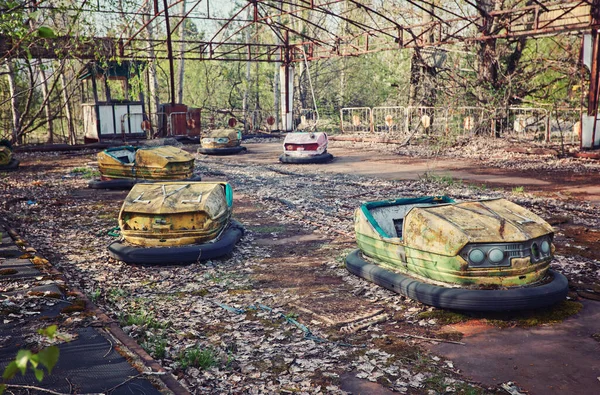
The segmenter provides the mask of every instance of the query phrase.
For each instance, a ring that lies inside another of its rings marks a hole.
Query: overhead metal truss
[[[26,51],[16,42],[0,37],[0,58],[23,56],[24,52],[36,57],[50,58],[62,56],[72,56],[87,59],[98,57],[132,59],[168,59],[174,57],[165,42],[171,41],[172,47],[179,48],[181,41],[174,37],[181,23],[192,23],[201,30],[199,36],[184,38],[185,49],[178,57],[191,60],[250,61],[269,62],[294,62],[344,56],[353,56],[393,49],[436,47],[461,43],[478,42],[494,39],[545,35],[585,31],[598,28],[592,15],[598,12],[597,0],[540,0],[486,1],[496,6],[487,13],[477,0],[276,0],[249,0],[238,2],[228,2],[213,0],[190,0],[185,14],[180,14],[182,0],[146,0],[141,5],[135,1],[127,8],[126,2],[110,2],[81,0],[59,8],[48,1],[25,1],[26,12],[38,11],[42,15],[58,11],[73,16],[78,29],[68,26],[68,35],[58,29],[59,39],[38,39],[28,44]],[[147,35],[148,26],[156,32],[152,40]],[[98,26],[111,22],[115,24],[102,31]]]

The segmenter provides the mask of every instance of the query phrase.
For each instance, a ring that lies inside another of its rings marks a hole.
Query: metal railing
[[[554,142],[561,133],[565,142],[575,142],[579,140],[579,111],[572,109],[562,109],[556,118],[552,118],[549,110],[542,108],[519,107],[491,110],[481,107],[413,107],[392,106],[388,107],[349,107],[340,109],[341,133],[365,133],[384,134],[396,136],[448,136],[493,135],[498,134],[523,140]]]
[[[547,109],[540,108],[510,107],[506,113],[506,119],[501,128],[502,134],[522,140],[550,141],[550,130],[549,126],[550,122],[549,113]],[[499,116],[498,119],[503,120]]]
[[[342,108],[340,111],[341,132],[367,133],[372,132],[372,109],[369,107],[352,107],[350,108]]]
[[[401,106],[395,107],[374,107],[371,112],[372,116],[372,131],[375,133],[385,133],[393,135],[400,135],[406,133],[408,124],[406,116],[406,108]]]

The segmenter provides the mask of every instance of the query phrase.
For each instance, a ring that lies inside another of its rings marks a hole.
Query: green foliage
[[[93,177],[98,177],[100,174],[98,170],[95,170],[88,167],[78,167],[71,170],[72,175],[73,174],[80,175],[84,178],[87,179],[95,178]]]
[[[209,348],[203,348],[198,347],[187,350],[179,356],[178,361],[179,366],[183,369],[187,369],[189,367],[193,367],[201,369],[208,369],[211,367],[216,366],[217,360],[213,349]]]
[[[57,36],[56,35],[52,29],[48,27],[44,26],[38,28],[38,36],[42,38],[54,38]]]
[[[145,351],[147,351],[153,357],[157,359],[161,359],[165,358],[166,354],[166,348],[168,344],[167,340],[164,335],[152,335],[144,340],[141,344]]]
[[[118,288],[113,288],[108,291],[107,298],[109,301],[114,302],[118,301],[122,299],[128,295],[128,293],[126,290]]]
[[[287,319],[294,319],[294,320],[298,318],[298,314],[294,312],[290,312],[286,314],[283,316]]]
[[[463,180],[459,179],[454,179],[451,175],[447,174],[438,174],[430,172],[427,172],[420,176],[419,177],[420,179],[425,181],[450,187],[455,186],[463,186]]]
[[[123,326],[130,326],[134,325],[148,329],[162,329],[167,328],[170,324],[158,321],[153,313],[144,310],[140,310],[135,312],[131,314],[127,314],[121,315],[119,320]]]
[[[89,294],[89,296],[90,300],[95,303],[96,302],[98,301],[101,295],[101,291],[98,289],[94,290]]]
[[[59,357],[59,350],[57,346],[48,346],[37,353],[24,349],[19,350],[14,360],[7,365],[2,376],[3,382],[0,386],[0,395],[4,392],[6,388],[5,384],[7,380],[10,380],[20,371],[24,376],[28,369],[32,370],[36,378],[40,383],[43,379],[45,374],[42,368],[43,366],[47,371],[50,375],[52,370],[58,361]],[[57,329],[57,325],[53,325],[46,328],[38,330],[38,333],[50,339],[55,337]]]
[[[524,192],[524,186],[517,186],[512,188],[512,193],[515,194],[523,194]]]

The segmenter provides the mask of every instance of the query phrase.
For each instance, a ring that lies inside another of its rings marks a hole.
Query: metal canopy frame
[[[226,2],[219,0],[188,0],[189,8],[184,14],[178,14],[182,0],[143,0],[141,5],[132,0],[116,2],[113,8],[102,0],[85,0],[58,7],[48,0],[25,0],[22,4],[0,12],[9,13],[21,11],[72,17],[58,37],[50,39],[33,37],[36,33],[34,28],[28,40],[14,40],[0,35],[0,61],[8,58],[31,57],[43,58],[74,57],[82,59],[113,59],[136,60],[166,59],[170,62],[171,96],[174,103],[173,43],[184,50],[177,51],[179,59],[194,60],[280,62],[286,70],[286,82],[290,66],[295,62],[359,55],[389,50],[466,45],[498,39],[512,39],[574,33],[592,32],[593,50],[587,115],[597,118],[600,93],[600,39],[598,32],[600,25],[600,0],[489,0],[485,3],[475,0],[244,0]],[[201,25],[208,38],[200,36],[173,41],[176,30],[187,20]],[[113,26],[105,32],[94,31],[94,26],[102,23],[103,18],[113,22],[120,17],[118,30]],[[596,147],[596,122],[593,123],[592,146]],[[149,29],[155,29],[157,38],[152,38]],[[75,26],[85,33],[74,35]]]
[[[69,43],[69,36],[60,36],[55,39],[40,39],[29,47],[30,55],[50,58],[67,54],[85,59],[97,57],[133,59],[170,59],[173,55],[168,46],[182,44],[182,40],[172,39],[180,24],[187,20],[203,26],[209,23],[212,29],[207,38],[190,38],[183,40],[186,48],[181,57],[187,60],[204,60],[276,62],[286,59],[292,62],[346,56],[353,56],[393,49],[434,47],[502,38],[508,39],[524,36],[538,36],[591,30],[598,27],[592,11],[598,7],[595,0],[510,0],[510,8],[487,12],[479,7],[474,0],[377,0],[371,1],[349,0],[248,0],[238,3],[213,0],[188,0],[189,7],[184,15],[180,13],[182,0],[145,0],[140,6],[127,10],[84,0],[59,9],[47,1],[28,1],[24,6],[27,11],[57,11],[78,14],[88,22],[118,16],[123,27],[120,31],[111,31],[116,37],[99,34],[78,38],[77,42]],[[0,58],[22,54],[17,43],[0,38]],[[163,39],[149,40],[145,35],[145,30],[150,24]],[[230,12],[228,17],[221,16],[224,6]],[[423,15],[429,15],[429,21],[422,23]]]

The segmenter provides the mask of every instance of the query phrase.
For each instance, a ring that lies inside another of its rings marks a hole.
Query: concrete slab
[[[584,307],[580,313],[559,324],[532,328],[509,328],[505,329],[489,328],[484,331],[479,331],[463,338],[464,345],[442,343],[428,347],[435,353],[453,361],[455,366],[466,376],[485,385],[495,385],[511,381],[531,395],[552,395],[567,394],[590,395],[600,394],[600,365],[598,357],[600,353],[600,343],[592,338],[593,334],[600,333],[600,302],[583,300]]]

